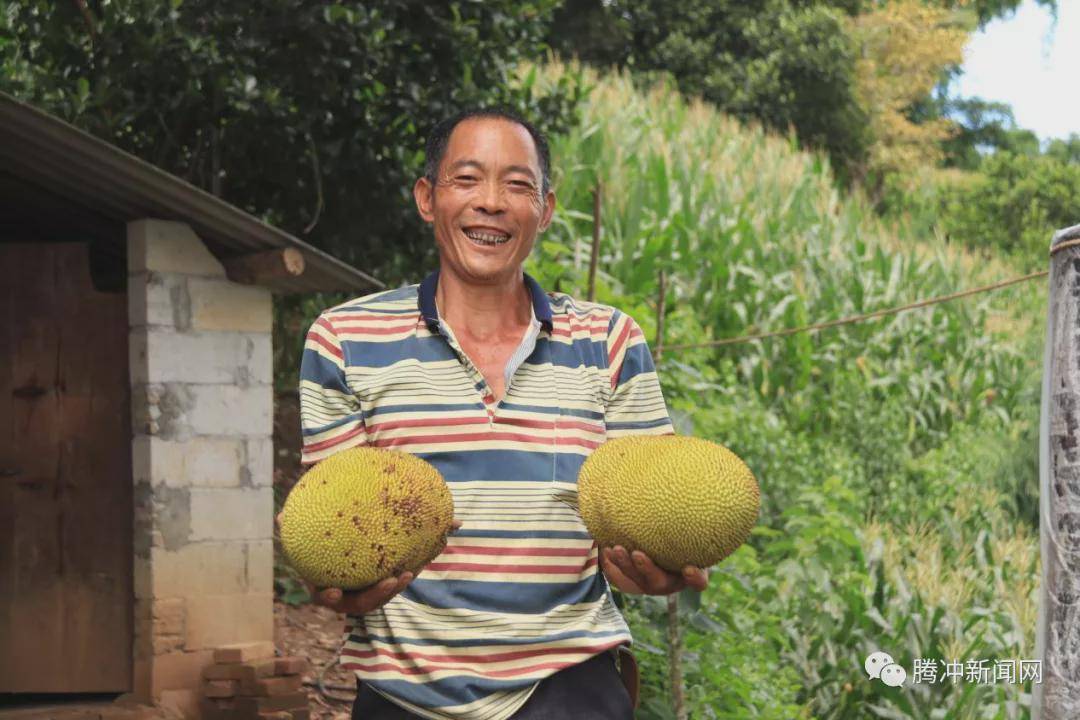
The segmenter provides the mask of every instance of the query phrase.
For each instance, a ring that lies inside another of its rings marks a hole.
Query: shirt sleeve
[[[632,317],[615,310],[608,332],[608,365],[610,376],[611,391],[605,412],[606,435],[608,439],[631,435],[648,434],[657,435],[674,434],[674,429],[667,410],[651,354],[642,331]]]
[[[311,327],[306,337],[300,368],[299,393],[302,441],[301,463],[308,466],[338,451],[364,444],[366,439],[363,415],[359,399],[349,387],[345,373],[345,352],[332,324],[325,316],[321,316]]]

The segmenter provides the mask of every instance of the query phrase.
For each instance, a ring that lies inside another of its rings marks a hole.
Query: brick
[[[158,699],[158,704],[164,709],[177,712],[186,720],[200,720],[200,695],[197,691],[188,689],[163,690]]]
[[[213,650],[216,663],[249,663],[256,660],[272,659],[276,651],[274,643],[270,641],[256,641],[235,643],[219,646]]]
[[[240,485],[242,457],[245,451],[245,441],[239,438],[192,437],[185,441],[170,440],[146,435],[138,435],[133,441],[133,472],[136,482],[143,481],[153,486],[164,486],[173,488],[196,487],[236,487]]]
[[[145,362],[146,335],[136,330],[152,327],[185,329],[190,327],[190,305],[186,280],[183,276],[167,275],[151,272],[143,272],[129,275],[128,310],[129,326],[135,330],[131,333],[129,357],[133,365]]]
[[[289,675],[255,679],[248,681],[242,681],[240,685],[240,695],[247,696],[270,696],[285,695],[299,691],[302,687],[302,677],[298,675]]]
[[[164,598],[153,601],[152,608],[153,633],[155,636],[162,635],[182,635],[184,631],[185,607],[183,598]]]
[[[273,489],[268,487],[249,489],[214,489],[192,488],[190,496],[191,510],[191,540],[263,540],[273,538]]]
[[[248,480],[249,484],[255,487],[273,486],[274,457],[273,442],[270,437],[247,439],[247,460]]]
[[[190,279],[188,285],[191,307],[192,328],[203,330],[227,330],[243,332],[270,333],[272,324],[272,306],[271,293],[267,288],[241,285],[224,280]]]
[[[246,437],[270,437],[272,433],[272,386],[268,384],[243,387],[231,385],[187,385],[186,389],[191,398],[191,405],[186,418],[192,432],[199,435]]]
[[[154,656],[162,655],[182,650],[185,646],[185,639],[183,635],[155,635],[152,639],[152,645]]]
[[[236,701],[236,710],[242,716],[251,716],[268,711],[293,710],[308,708],[308,698],[306,693],[302,692],[288,694],[264,697],[251,697],[237,696]]]
[[[274,657],[240,662],[220,662],[210,666],[204,670],[203,677],[207,679],[225,679],[241,681],[252,681],[256,679],[273,676],[276,666]]]
[[[203,695],[209,698],[229,698],[235,696],[239,690],[240,684],[238,680],[207,680],[203,685]]]
[[[213,662],[213,654],[211,650],[192,652],[177,652],[158,656],[153,659],[151,686],[151,692],[156,697],[164,690],[198,688],[203,668]]]
[[[309,670],[310,666],[307,659],[299,656],[283,656],[275,659],[274,675],[301,675]]]
[[[129,273],[147,270],[195,275],[225,277],[225,269],[187,223],[154,219],[141,219],[127,223],[128,264]]]
[[[261,593],[272,593],[274,576],[274,558],[273,541],[269,539],[261,541],[248,542],[247,546],[246,579],[248,592]]]
[[[273,594],[243,594],[239,595],[207,595],[188,598],[186,638],[185,647],[191,650],[215,647],[227,644],[268,641],[261,646],[264,652],[267,645],[270,649],[268,655],[273,656]],[[242,662],[244,658],[240,657],[235,662]]]
[[[246,592],[246,543],[229,541],[215,542],[192,542],[175,551],[158,548],[151,549],[153,597],[187,597],[211,594],[240,594]]]
[[[132,371],[132,381],[147,383],[178,382],[213,384],[266,384],[272,382],[272,356],[271,339],[269,333],[207,332],[179,332],[171,328],[150,327],[134,330],[130,336]]]

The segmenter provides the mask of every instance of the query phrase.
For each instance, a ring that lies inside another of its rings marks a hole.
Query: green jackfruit
[[[587,528],[600,547],[622,545],[629,551],[642,550],[659,566],[678,573],[686,564],[706,568],[724,559],[746,541],[759,515],[760,494],[756,479],[743,461],[726,447],[703,439],[683,436],[642,436],[621,437],[604,443],[585,460],[578,477],[578,507]]]
[[[440,473],[430,464],[410,454],[372,447],[359,447],[339,452],[318,463],[297,482],[284,502],[280,522],[281,548],[290,563],[301,576],[317,587],[362,588],[407,570],[416,573],[442,551],[452,527],[454,509],[451,493]]]

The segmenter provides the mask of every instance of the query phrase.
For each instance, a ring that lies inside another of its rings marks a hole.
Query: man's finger
[[[621,591],[633,594],[639,594],[643,593],[642,588],[624,574],[619,568],[612,558],[613,552],[612,548],[604,548],[601,553],[601,569],[609,582]]]
[[[335,609],[339,612],[346,614],[363,614],[371,611],[385,603],[397,590],[397,578],[389,577],[374,585],[362,590],[346,593]]]
[[[313,597],[315,597],[317,603],[333,609],[341,602],[343,595],[342,590],[338,588],[324,588],[316,593]]]
[[[694,589],[702,592],[707,586],[708,582],[708,571],[694,566],[688,566],[683,569],[683,577],[688,585]]]
[[[640,592],[645,592],[648,585],[646,578],[642,573],[635,565],[630,554],[621,546],[616,545],[612,549],[612,554],[611,556],[621,573],[632,581],[637,586],[641,588]]]
[[[455,531],[461,528],[463,524],[461,520],[455,518],[455,519],[452,520],[452,527]]]
[[[633,551],[632,558],[635,566],[644,579],[644,586],[648,592],[655,594],[667,594],[680,590],[685,584],[684,578],[669,572],[658,566],[642,551]]]

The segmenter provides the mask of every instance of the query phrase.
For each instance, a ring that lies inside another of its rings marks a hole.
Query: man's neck
[[[494,341],[501,336],[510,335],[516,337],[531,320],[531,300],[521,272],[500,283],[479,285],[470,283],[443,269],[440,273],[436,293],[436,300],[441,318],[448,323],[457,336],[465,335],[474,341]]]

